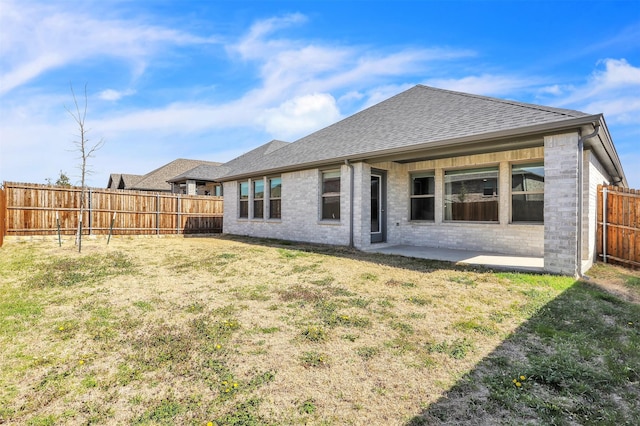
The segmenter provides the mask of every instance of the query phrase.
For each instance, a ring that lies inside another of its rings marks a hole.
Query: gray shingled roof
[[[228,162],[218,166],[206,165],[201,165],[185,172],[169,180],[169,182],[177,182],[189,179],[197,180],[216,181],[223,176],[232,173],[236,170],[242,171],[245,168],[252,165],[259,164],[264,157],[289,144],[288,142],[273,140],[252,150]]]
[[[576,111],[523,103],[433,88],[421,85],[417,85],[408,90],[336,123],[278,149],[277,155],[266,155],[254,162],[243,162],[226,175],[225,179],[256,173],[261,173],[320,163],[342,158],[357,157],[393,150],[411,149],[450,140],[484,135],[542,125],[548,125],[591,115]]]
[[[283,148],[291,146],[291,143],[278,140],[273,140],[252,150],[224,164],[224,167],[229,169],[228,175],[241,173],[245,170],[255,167],[260,167],[264,160],[276,151],[280,152]]]
[[[121,174],[117,173],[111,173],[109,179],[107,189],[118,189],[118,186],[120,182],[121,176]]]
[[[218,166],[206,164],[204,165],[200,165],[181,174],[173,178],[168,180],[168,182],[179,182],[187,180],[194,180],[215,181],[222,176],[228,173],[231,170],[223,165]]]
[[[203,164],[215,166],[221,165],[222,163],[197,160],[181,159],[177,159],[146,174],[137,181],[126,189],[153,191],[171,191],[171,186],[167,181],[176,176]]]
[[[129,189],[138,181],[143,178],[144,175],[128,174],[121,174],[120,176],[120,180],[122,188],[120,188],[120,183],[119,183],[117,188],[122,189]]]

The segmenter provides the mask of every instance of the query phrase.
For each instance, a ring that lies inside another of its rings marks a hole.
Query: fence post
[[[603,231],[603,262],[607,264],[607,220],[608,222],[607,213],[607,192],[608,188],[605,186],[603,186],[603,222],[602,227]]]
[[[61,239],[60,226],[59,213],[60,212],[56,211],[56,219],[57,231],[58,237],[59,247],[61,247]]]
[[[0,247],[2,247],[5,233],[6,231],[6,226],[7,206],[6,197],[5,186],[0,186]]]
[[[92,191],[90,187],[88,190],[88,235],[92,235]]]
[[[180,194],[177,194],[176,213],[176,234],[179,235],[180,233],[180,223],[181,215],[180,217],[181,201]]]
[[[156,196],[156,234],[159,235],[160,233],[160,196],[159,192]]]

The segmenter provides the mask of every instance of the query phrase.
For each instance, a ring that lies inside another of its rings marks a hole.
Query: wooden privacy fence
[[[597,245],[598,255],[606,262],[617,263],[636,268],[640,267],[640,191],[612,186],[598,185]]]
[[[0,247],[2,247],[5,233],[6,231],[6,198],[4,189],[0,186]]]
[[[112,235],[187,234],[222,233],[223,197],[205,196],[190,196],[178,194],[89,188],[85,190],[85,207],[82,219],[83,235],[108,235],[113,222]],[[62,235],[72,235],[76,233],[79,219],[81,189],[76,187],[66,187],[5,182],[3,191],[4,207],[0,200],[0,218],[5,215],[3,235],[56,235],[59,230]]]

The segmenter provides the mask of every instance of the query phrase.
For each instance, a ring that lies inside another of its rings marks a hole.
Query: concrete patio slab
[[[417,246],[403,245],[374,244],[369,248],[363,251],[385,254],[401,255],[401,256],[434,260],[447,261],[459,264],[463,264],[476,265],[491,268],[517,271],[536,272],[544,272],[544,259],[541,257],[532,257],[516,256],[504,254],[461,250]]]

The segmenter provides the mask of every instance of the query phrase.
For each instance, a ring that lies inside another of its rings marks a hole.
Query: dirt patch
[[[622,299],[636,304],[640,304],[640,271],[630,269],[614,265],[607,265],[599,263],[591,268],[586,274],[585,281],[601,289]]]

